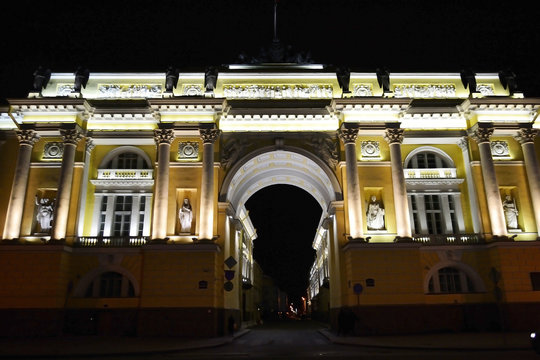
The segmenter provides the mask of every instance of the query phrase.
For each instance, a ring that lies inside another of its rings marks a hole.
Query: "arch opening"
[[[305,150],[293,147],[283,146],[279,147],[266,147],[247,155],[232,167],[224,180],[220,193],[220,201],[228,203],[236,218],[241,220],[243,227],[253,240],[255,260],[260,264],[264,273],[270,275],[283,290],[289,292],[290,300],[297,306],[307,294],[313,280],[313,274],[324,274],[325,286],[329,280],[328,259],[329,255],[327,244],[329,240],[329,232],[324,228],[325,220],[332,212],[335,201],[342,200],[342,192],[333,170],[319,158]],[[248,221],[244,221],[247,208],[249,212]]]

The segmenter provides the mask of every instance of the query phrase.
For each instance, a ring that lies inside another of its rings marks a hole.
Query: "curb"
[[[325,329],[318,329],[319,333],[325,337],[331,342],[336,344],[367,347],[372,348],[382,348],[410,350],[430,350],[453,351],[511,351],[532,350],[532,347],[517,346],[497,347],[466,347],[462,348],[452,347],[421,345],[409,345],[375,344],[365,341],[360,337],[350,338],[348,339],[354,339],[354,341],[347,341],[331,333]]]
[[[69,358],[74,357],[78,358],[93,357],[116,356],[143,355],[162,354],[171,353],[217,347],[234,342],[238,338],[242,337],[251,331],[250,329],[242,329],[232,336],[228,337],[210,338],[206,342],[202,342],[198,344],[184,344],[178,347],[172,347],[164,349],[130,351],[98,352],[67,353],[63,354],[0,354],[0,359],[12,359],[35,358],[41,358],[45,359],[50,358]]]

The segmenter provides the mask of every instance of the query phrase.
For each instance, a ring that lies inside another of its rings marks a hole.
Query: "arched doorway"
[[[229,218],[243,223],[235,226],[243,226],[249,235],[249,241],[253,241],[256,237],[256,233],[251,222],[245,207],[247,201],[260,190],[275,185],[289,185],[302,189],[315,199],[320,208],[321,215],[313,232],[313,244],[327,243],[325,251],[321,256],[327,257],[317,266],[326,266],[326,271],[319,271],[326,274],[325,285],[329,282],[335,285],[330,289],[337,296],[327,296],[331,299],[339,299],[340,285],[340,272],[339,257],[336,234],[329,223],[335,222],[333,212],[335,201],[342,201],[342,192],[333,170],[323,161],[311,153],[301,148],[281,146],[280,148],[274,147],[266,147],[250,153],[233,166],[223,181],[220,193],[220,202],[227,205]],[[230,250],[225,252],[225,257],[234,254],[241,257],[246,245],[232,235],[225,239],[225,248]],[[329,307],[340,306],[335,301]],[[226,294],[225,299],[227,304],[227,297],[232,298],[231,294]],[[231,299],[231,304],[237,301]]]

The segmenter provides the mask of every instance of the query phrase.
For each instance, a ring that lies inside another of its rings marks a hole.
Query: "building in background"
[[[263,276],[253,268],[252,241],[257,236],[244,205],[251,195],[270,184],[290,184],[310,192],[323,210],[312,246],[318,254],[312,268],[309,291],[310,302],[318,301],[318,312],[335,326],[341,308],[353,308],[361,320],[363,333],[398,333],[450,330],[528,329],[540,322],[540,180],[538,127],[539,99],[527,98],[517,91],[512,74],[421,73],[351,72],[315,64],[274,63],[254,65],[231,65],[199,72],[184,72],[172,69],[165,73],[51,73],[42,69],[35,74],[34,89],[25,99],[9,99],[9,106],[0,112],[0,143],[4,173],[0,198],[1,335],[52,335],[60,333],[210,336],[225,334],[230,316],[238,323],[255,321],[258,296],[248,294]]]

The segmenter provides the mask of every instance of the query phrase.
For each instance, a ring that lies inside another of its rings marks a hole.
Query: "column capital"
[[[392,144],[396,144],[396,143],[400,144],[403,142],[404,136],[404,129],[398,128],[387,128],[384,135],[384,139],[391,145]]]
[[[513,137],[522,145],[526,144],[527,143],[534,143],[534,139],[538,134],[538,129],[528,128],[520,128],[518,131],[517,135]]]
[[[491,126],[478,126],[474,129],[470,131],[470,137],[474,140],[479,144],[489,142],[492,135],[495,129]]]
[[[349,127],[345,124],[344,123],[338,131],[338,135],[341,140],[344,144],[348,144],[351,143],[355,144],[358,134],[359,130],[358,126],[354,125],[349,125]]]
[[[28,145],[33,146],[39,139],[40,138],[36,131],[34,130],[28,129],[24,129],[26,130],[16,130],[16,134],[20,145]]]
[[[61,133],[63,139],[64,145],[74,145],[76,146],[80,140],[84,137],[81,131],[77,129],[60,129],[60,133]]]
[[[221,130],[220,130],[216,128],[200,128],[199,130],[200,136],[203,141],[203,144],[207,144],[209,143],[213,144],[217,140],[221,133]]]
[[[156,145],[166,144],[171,145],[171,144],[174,139],[174,130],[172,129],[155,129],[154,132],[154,139],[156,143]]]
[[[87,153],[91,153],[92,151],[96,146],[91,137],[86,137],[85,149]]]
[[[462,150],[463,151],[467,151],[469,147],[468,142],[468,137],[464,136],[465,137],[461,137],[457,142],[457,144]]]

